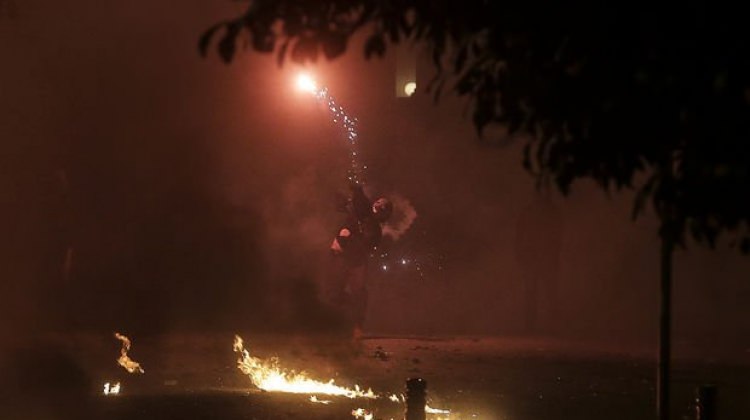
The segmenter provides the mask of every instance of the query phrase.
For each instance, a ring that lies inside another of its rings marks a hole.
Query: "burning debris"
[[[266,360],[250,355],[245,348],[241,336],[235,335],[233,349],[239,356],[237,363],[240,370],[249,377],[254,385],[261,390],[272,392],[281,392],[305,394],[310,394],[309,402],[327,405],[333,401],[319,399],[318,395],[342,396],[353,399],[358,398],[377,399],[381,397],[368,388],[366,392],[357,385],[353,389],[335,385],[333,378],[327,382],[322,382],[311,379],[305,372],[286,371],[279,364],[279,359],[274,357]],[[425,403],[424,412],[431,415],[446,415],[437,419],[448,419],[451,414],[450,410],[434,408]],[[373,413],[363,408],[359,408],[351,412],[352,416],[358,419],[370,420],[374,419]],[[400,404],[406,403],[406,396],[402,394],[389,394],[387,398],[392,402]]]
[[[279,364],[279,360],[275,357],[268,360],[264,360],[250,355],[244,347],[242,338],[236,335],[232,349],[239,354],[238,367],[243,373],[249,376],[253,384],[260,389],[271,392],[280,392],[310,394],[342,396],[349,398],[367,398],[374,399],[378,398],[370,388],[366,392],[357,385],[353,389],[335,385],[333,378],[327,382],[321,382],[309,378],[305,372],[286,371]]]
[[[131,359],[127,354],[131,346],[131,342],[129,338],[115,331],[115,337],[122,342],[121,353],[120,357],[118,359],[118,364],[124,368],[130,373],[139,373],[143,374],[144,372],[139,363]]]
[[[103,393],[106,396],[111,396],[118,395],[120,392],[121,387],[120,382],[117,382],[113,384],[111,384],[108,382],[104,384]]]

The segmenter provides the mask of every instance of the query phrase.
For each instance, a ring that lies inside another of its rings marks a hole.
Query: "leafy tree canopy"
[[[490,124],[501,123],[525,140],[524,166],[542,181],[553,183],[565,194],[575,179],[589,178],[606,190],[637,188],[634,218],[651,202],[662,222],[662,235],[681,243],[689,236],[712,247],[722,231],[734,231],[733,243],[750,252],[748,229],[750,211],[750,28],[739,6],[698,0],[679,3],[571,1],[563,2],[480,0],[449,1],[397,0],[253,0],[242,15],[209,27],[198,44],[204,56],[217,38],[216,48],[224,61],[231,62],[240,45],[250,45],[254,51],[277,54],[280,64],[286,56],[297,62],[315,61],[321,55],[330,60],[343,54],[355,33],[365,33],[364,56],[382,56],[390,45],[406,41],[419,42],[429,49],[438,74],[432,86],[439,93],[447,80],[456,92],[472,101],[473,122],[480,133]]]

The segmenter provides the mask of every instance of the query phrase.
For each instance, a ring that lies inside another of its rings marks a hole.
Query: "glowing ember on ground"
[[[329,400],[320,400],[316,397],[318,396],[311,396],[309,399],[310,402],[314,403],[318,403],[326,405],[331,403],[331,401]]]
[[[359,408],[351,411],[351,413],[354,418],[359,419],[370,420],[374,419],[374,418],[373,414],[362,408]]]
[[[115,332],[115,337],[122,342],[121,353],[120,357],[118,359],[118,364],[124,368],[130,373],[144,373],[144,371],[141,367],[139,363],[129,358],[127,354],[131,346],[131,342],[129,338],[119,333]]]
[[[111,384],[108,382],[104,384],[103,394],[108,396],[113,395],[118,395],[120,391],[121,387],[120,383],[118,382],[114,384]]]
[[[287,371],[280,366],[277,358],[265,360],[250,355],[244,347],[242,338],[236,335],[232,349],[239,354],[238,363],[238,368],[251,379],[252,383],[260,389],[271,392],[280,392],[310,394],[343,396],[349,398],[367,398],[374,399],[378,398],[371,389],[364,391],[356,384],[354,389],[337,386],[332,379],[327,382],[321,382],[309,378],[305,372],[297,373],[293,371]]]

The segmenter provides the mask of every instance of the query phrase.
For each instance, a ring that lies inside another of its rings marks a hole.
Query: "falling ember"
[[[119,333],[115,332],[115,337],[122,342],[121,353],[120,357],[118,359],[118,364],[124,368],[130,373],[144,373],[144,371],[141,367],[139,363],[129,358],[127,354],[131,346],[131,342],[129,338]]]
[[[314,396],[310,396],[309,401],[313,403],[317,403],[326,405],[331,403],[331,401],[329,400],[319,400],[316,396],[312,395]]]
[[[286,371],[280,366],[277,358],[272,358],[267,361],[250,355],[244,347],[242,338],[235,335],[233,350],[239,354],[238,367],[243,373],[249,376],[253,384],[263,391],[342,396],[349,398],[367,398],[374,399],[378,398],[371,389],[364,391],[356,384],[354,389],[335,385],[333,378],[327,382],[322,382],[311,379],[303,372]]]
[[[369,420],[373,420],[374,418],[373,414],[362,408],[359,408],[351,411],[351,413],[354,418],[359,419]]]
[[[119,382],[115,383],[116,384],[111,384],[108,382],[104,384],[103,394],[107,396],[114,395],[118,395],[120,391],[121,386]]]

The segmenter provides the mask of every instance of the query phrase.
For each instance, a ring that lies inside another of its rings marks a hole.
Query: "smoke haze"
[[[2,268],[2,333],[6,338],[24,331],[121,329],[134,335],[176,330],[307,330],[320,327],[327,315],[315,297],[331,260],[328,248],[344,217],[336,211],[336,196],[345,192],[346,150],[323,108],[291,89],[295,66],[277,67],[274,58],[245,53],[227,67],[214,55],[202,60],[197,51],[197,38],[209,25],[236,12],[234,4],[195,0],[180,3],[101,1],[44,2],[18,1],[18,17],[0,21],[0,53],[6,59],[0,70],[0,125],[2,132]],[[395,99],[393,92],[395,58],[366,63],[354,44],[350,55],[333,63],[319,63],[313,70],[351,115],[358,117],[363,159],[369,164],[369,186],[393,199],[397,216],[385,231],[392,239],[391,254],[423,263],[383,271],[377,263],[370,268],[371,300],[367,327],[376,332],[418,334],[526,334],[531,321],[535,333],[606,340],[616,335],[649,347],[654,344],[657,315],[658,245],[654,215],[630,222],[631,192],[606,197],[592,185],[578,184],[570,197],[535,192],[533,180],[522,170],[520,145],[510,139],[504,147],[481,146],[465,113],[466,103],[447,94],[436,106],[428,95]],[[750,261],[721,246],[716,252],[691,247],[675,256],[675,331],[679,339],[697,338],[735,348],[747,346]],[[428,80],[431,74],[420,64],[418,78]]]

